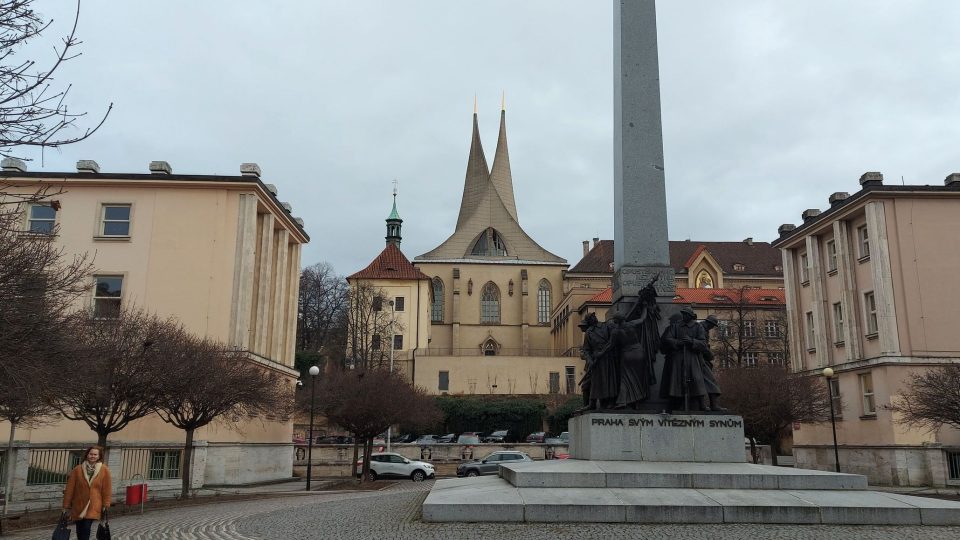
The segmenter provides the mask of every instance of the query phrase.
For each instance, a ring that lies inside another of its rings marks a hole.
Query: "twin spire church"
[[[361,281],[379,289],[407,311],[400,317],[403,330],[394,336],[394,357],[416,384],[435,394],[521,394],[570,393],[583,368],[579,357],[558,356],[552,348],[551,315],[556,299],[561,297],[567,261],[542,247],[521,228],[516,205],[506,135],[505,110],[501,110],[499,135],[492,168],[488,167],[479,134],[477,112],[473,116],[472,135],[460,209],[454,232],[437,247],[409,261],[399,250],[401,220],[395,206],[388,220],[387,248],[365,269],[347,278],[353,286]]]

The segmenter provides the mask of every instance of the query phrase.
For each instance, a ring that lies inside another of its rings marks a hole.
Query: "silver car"
[[[494,475],[498,473],[500,464],[504,464],[524,462],[533,462],[532,458],[527,453],[516,451],[498,451],[491,454],[481,460],[473,460],[466,462],[460,464],[457,469],[457,477],[470,477],[484,475]]]
[[[371,453],[370,458],[370,468],[369,477],[373,480],[380,478],[409,478],[415,482],[421,482],[428,478],[435,478],[434,466],[430,463],[408,459],[399,454],[393,453]],[[358,462],[358,469],[362,464],[362,457]]]

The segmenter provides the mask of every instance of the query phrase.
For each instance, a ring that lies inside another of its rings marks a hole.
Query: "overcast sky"
[[[453,231],[462,192],[475,93],[479,99],[481,133],[489,164],[495,147],[501,90],[505,91],[512,170],[521,225],[542,246],[576,264],[584,238],[613,236],[612,2],[605,0],[259,1],[223,0],[147,2],[84,0],[79,26],[83,55],[59,71],[58,82],[72,84],[69,107],[99,115],[112,100],[116,107],[104,127],[90,140],[36,157],[30,170],[71,171],[78,159],[96,159],[104,172],[146,172],[150,160],[167,160],[177,173],[238,174],[240,162],[255,162],[304,221],[312,240],[302,256],[304,265],[327,260],[342,275],[361,269],[382,249],[393,178],[399,179],[398,209],[404,220],[402,248],[410,259],[435,247]],[[856,191],[861,172],[882,170],[888,183],[937,184],[960,167],[960,50],[957,38],[960,3],[937,0],[753,1],[675,0],[658,2],[659,46],[670,239],[772,241],[780,224],[798,222],[804,208],[824,208],[832,191]],[[57,19],[48,36],[67,31],[69,1],[39,0],[37,8]]]

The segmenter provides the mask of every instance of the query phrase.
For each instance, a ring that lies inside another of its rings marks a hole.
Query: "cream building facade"
[[[137,307],[159,315],[176,317],[191,332],[230,344],[247,352],[250,360],[290,380],[291,393],[298,374],[293,368],[301,246],[310,240],[300,219],[291,215],[291,206],[277,198],[277,188],[262,182],[257,164],[243,164],[237,176],[173,174],[167,162],[151,162],[149,174],[101,173],[95,161],[79,161],[77,172],[28,172],[21,161],[4,159],[0,180],[10,188],[28,194],[47,187],[56,206],[45,201],[24,209],[23,230],[37,234],[47,234],[56,224],[58,233],[51,240],[64,248],[65,255],[91,254],[95,270],[90,279],[90,292],[76,308],[89,308],[108,316],[120,307]],[[255,419],[227,419],[230,425],[215,423],[196,431],[198,450],[194,463],[195,484],[238,484],[287,478],[292,475],[292,421],[270,417]],[[110,457],[119,488],[136,473],[158,476],[152,465],[163,462],[158,480],[171,480],[176,474],[184,433],[153,416],[135,422],[112,436]],[[74,459],[62,450],[81,448],[97,439],[82,423],[63,420],[34,429],[17,430],[18,469],[36,466],[37,459]],[[19,474],[13,492],[42,492],[44,486],[29,486]],[[139,466],[123,458],[128,451],[139,456]],[[0,422],[0,432],[10,427]]]
[[[950,286],[960,265],[960,174],[950,174],[942,186],[914,186],[884,185],[882,174],[869,171],[860,178],[861,190],[852,195],[838,191],[829,197],[830,208],[804,210],[802,225],[781,225],[779,239],[774,244],[782,253],[792,352],[792,368],[799,373],[817,374],[829,366],[836,374],[831,381],[838,415],[837,433],[842,471],[867,475],[871,483],[899,485],[960,485],[960,431],[948,428],[929,433],[899,424],[890,406],[897,401],[910,374],[948,363],[960,362],[960,334],[955,330],[960,291]],[[803,425],[794,430],[794,452],[798,466],[831,470],[834,464],[831,425]]]

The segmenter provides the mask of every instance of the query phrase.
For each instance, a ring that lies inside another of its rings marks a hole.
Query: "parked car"
[[[395,438],[393,442],[402,443],[414,443],[417,439],[416,435],[412,434],[402,434]]]
[[[492,475],[497,474],[501,464],[509,463],[532,462],[532,458],[527,453],[516,451],[500,451],[489,454],[486,458],[480,460],[473,460],[466,462],[460,464],[457,469],[457,477],[470,477],[484,475]]]
[[[457,444],[466,445],[480,444],[480,439],[477,435],[469,434],[461,434],[456,441]]]
[[[570,438],[569,437],[569,432],[563,431],[559,436],[555,437],[550,437],[545,440],[545,444],[558,445],[569,445]]]
[[[527,436],[525,440],[526,443],[544,443],[548,437],[548,433],[544,432],[534,432]]]
[[[370,466],[369,477],[373,480],[380,478],[409,478],[415,482],[420,482],[426,479],[435,477],[435,470],[432,464],[421,461],[411,460],[396,453],[372,453],[370,457]],[[357,462],[358,468],[362,466],[362,457]]]
[[[318,437],[316,441],[317,444],[353,444],[354,441],[353,437],[349,436],[340,435],[338,436],[328,436]]]
[[[510,432],[507,430],[499,430],[493,432],[482,440],[487,443],[502,443],[507,442],[510,437]]]
[[[430,445],[437,444],[438,440],[438,435],[423,435],[416,439],[415,444],[423,446],[424,445]]]
[[[457,435],[454,433],[450,433],[437,438],[437,443],[452,443],[456,441]]]

